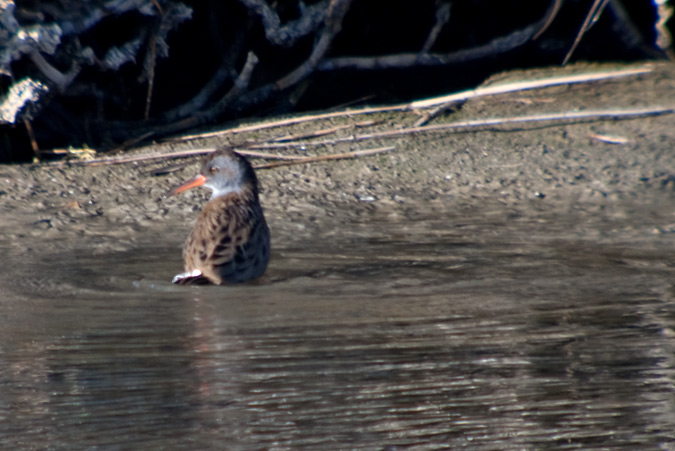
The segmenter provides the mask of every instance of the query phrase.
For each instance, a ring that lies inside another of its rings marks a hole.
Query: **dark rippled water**
[[[44,256],[35,262],[9,252],[0,306],[0,449],[480,449],[675,449],[675,235],[655,232],[661,219],[643,214],[638,220],[599,218],[581,223],[568,217],[460,217],[436,212],[432,214],[409,213],[396,219],[375,216],[301,240],[278,241],[268,275],[258,285],[230,287],[174,287],[167,282],[181,268],[177,249],[149,242],[135,251],[92,256],[86,249]]]

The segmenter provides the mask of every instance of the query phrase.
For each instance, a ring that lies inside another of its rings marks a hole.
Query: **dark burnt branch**
[[[29,54],[32,61],[44,77],[48,79],[50,83],[56,86],[59,91],[64,91],[72,82],[80,71],[81,67],[77,62],[73,62],[73,66],[68,73],[63,73],[50,64],[42,55],[39,51],[34,51]]]
[[[248,88],[252,72],[259,60],[253,52],[249,52],[247,59],[243,67],[232,88],[212,107],[204,111],[199,111],[188,117],[177,121],[162,125],[155,123],[149,124],[145,123],[141,126],[135,128],[134,132],[140,134],[146,134],[151,133],[151,136],[164,135],[176,133],[189,128],[193,128],[205,124],[214,120],[230,108],[233,101],[241,97]],[[130,124],[123,122],[117,122],[116,126],[121,131]]]
[[[630,48],[639,48],[655,58],[661,57],[670,45],[662,46],[658,39],[664,35],[659,35],[659,21],[654,25],[654,29],[657,33],[657,37],[655,41],[656,48],[652,47],[649,41],[652,37],[645,36],[636,25],[630,14],[620,2],[616,0],[610,0],[607,6],[609,12],[613,17],[617,34],[625,45]],[[658,10],[667,4],[657,5]]]
[[[317,67],[330,47],[335,36],[341,29],[343,19],[350,6],[352,0],[331,0],[326,13],[326,25],[321,34],[308,60],[301,65],[289,74],[276,82],[275,87],[276,90],[284,90],[302,80],[311,74]]]
[[[225,113],[244,110],[260,104],[268,100],[276,93],[296,84],[313,73],[328,50],[335,36],[340,30],[344,16],[348,10],[352,0],[331,0],[325,15],[325,25],[308,59],[292,72],[273,83],[269,83],[251,91],[248,88],[252,72],[259,60],[254,53],[249,52],[246,63],[237,78],[232,89],[226,94],[212,107],[206,110],[195,112],[191,117],[163,126],[153,128],[159,134],[174,133],[213,121]]]
[[[104,2],[83,2],[79,4],[71,2],[40,3],[40,7],[51,16],[59,18],[59,25],[64,35],[78,35],[97,25],[102,20],[108,17],[119,15],[132,11],[137,10],[144,14],[151,15],[156,13],[155,5],[152,1],[142,0],[111,0]]]
[[[443,28],[448,22],[450,18],[450,13],[451,3],[442,3],[438,5],[435,17],[436,21],[429,34],[422,48],[422,53],[427,53],[435,43],[437,39],[439,34]]]
[[[312,74],[330,47],[334,37],[340,30],[344,16],[348,10],[352,0],[331,0],[325,15],[325,27],[322,31],[308,59],[293,71],[275,82],[266,84],[251,91],[245,92],[243,88],[243,81],[249,82],[243,75],[251,75],[242,69],[237,96],[231,92],[224,96],[215,107],[197,114],[199,123],[206,123],[227,112],[245,110],[269,100],[274,94],[290,87]]]
[[[337,57],[323,61],[317,69],[323,71],[327,71],[351,68],[367,70],[380,69],[403,68],[418,66],[441,66],[468,62],[509,51],[521,46],[530,40],[537,28],[533,25],[505,36],[499,37],[484,45],[446,54],[432,53],[407,53],[392,55],[372,57]]]
[[[162,119],[167,122],[173,122],[197,113],[203,109],[217,91],[227,84],[228,80],[233,80],[239,77],[236,66],[237,59],[242,53],[244,48],[245,33],[237,33],[231,42],[224,42],[220,33],[220,23],[216,17],[212,16],[210,23],[210,36],[212,40],[218,44],[217,54],[222,55],[220,65],[216,70],[211,78],[192,99],[170,110],[163,114]]]
[[[324,20],[327,13],[327,8],[328,0],[324,0],[313,5],[307,6],[300,2],[300,17],[296,20],[281,26],[281,22],[279,17],[273,9],[263,0],[238,0],[252,12],[261,16],[266,38],[273,45],[285,47],[289,47],[295,44],[298,39],[308,35],[317,29]]]
[[[161,17],[152,37],[150,57],[151,63],[146,65],[145,78],[151,78],[151,73],[147,69],[153,70],[155,56],[168,57],[168,45],[165,40],[169,32],[191,16],[192,10],[181,3],[167,3],[163,11],[157,0],[117,0],[81,2],[40,2],[32,7],[39,8],[34,12],[22,6],[17,8],[12,0],[7,0],[0,10],[0,29],[4,37],[0,46],[0,76],[6,75],[13,78],[10,88],[25,80],[35,84],[43,85],[54,94],[66,93],[71,87],[74,91],[80,87],[76,81],[84,66],[95,66],[103,70],[117,71],[124,63],[137,61],[139,51],[147,40],[148,34],[145,27],[141,26],[134,30],[133,36],[121,45],[108,47],[100,59],[91,46],[80,46],[80,35],[99,24],[105,19],[134,12],[141,17]],[[25,115],[34,115],[44,104],[35,99],[30,109],[25,108],[28,102],[15,102],[10,111],[0,92],[0,102],[3,106],[3,113],[0,117],[0,123],[14,123]],[[21,74],[14,74],[15,67],[20,67],[19,62],[26,57],[33,65],[23,69]],[[34,22],[24,25],[16,18],[30,17]]]
[[[349,68],[366,70],[400,68],[406,68],[418,66],[441,66],[468,62],[504,53],[516,49],[529,41],[550,23],[551,17],[555,15],[560,3],[556,0],[552,3],[544,17],[540,20],[533,24],[504,36],[496,38],[484,45],[445,54],[420,52],[421,53],[408,53],[371,57],[338,57],[325,60],[316,68],[321,71],[329,71]]]
[[[215,106],[206,111],[204,119],[211,120],[209,119],[217,117],[220,115],[231,105],[231,103],[243,93],[248,90],[251,76],[255,67],[259,61],[258,57],[252,52],[248,52],[247,59],[239,75],[235,81],[233,86],[221,99]]]
[[[228,80],[232,78],[231,74],[232,70],[230,61],[224,60],[211,78],[197,94],[187,102],[173,109],[166,112],[163,117],[166,121],[171,122],[188,116],[197,112],[202,109],[211,98],[212,95]]]

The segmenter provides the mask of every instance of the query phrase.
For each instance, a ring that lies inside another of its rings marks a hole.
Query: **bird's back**
[[[263,275],[267,267],[270,253],[270,234],[258,198],[233,193],[210,200],[204,208],[185,244],[184,253],[185,269],[188,273],[199,268],[203,277],[216,284],[245,282]]]

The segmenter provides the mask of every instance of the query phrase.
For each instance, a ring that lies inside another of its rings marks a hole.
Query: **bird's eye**
[[[218,167],[214,166],[209,169],[209,172],[213,174],[217,173],[220,169]]]

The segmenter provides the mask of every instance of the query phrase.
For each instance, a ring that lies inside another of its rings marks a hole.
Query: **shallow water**
[[[658,217],[620,218],[527,217],[499,215],[456,216],[450,212],[408,213],[396,216],[373,215],[302,241],[279,234],[268,274],[256,285],[229,287],[177,287],[167,282],[180,268],[179,244],[164,246],[149,238],[134,251],[94,255],[85,249],[49,254],[6,253],[12,269],[4,272],[0,310],[0,449],[148,448],[179,449],[571,449],[615,448],[670,449],[675,445],[674,371],[675,367],[675,237],[651,232]]]

